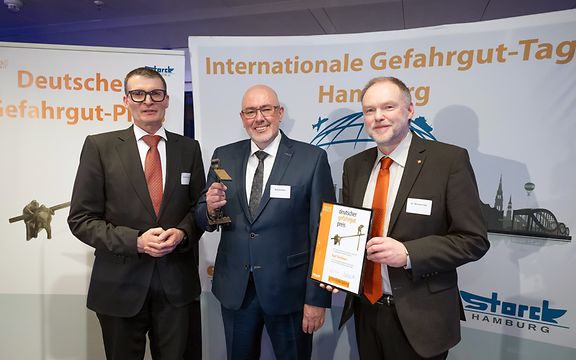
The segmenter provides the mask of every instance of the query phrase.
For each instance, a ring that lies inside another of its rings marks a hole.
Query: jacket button
[[[255,233],[250,233],[250,238],[253,239],[257,236],[256,235]]]

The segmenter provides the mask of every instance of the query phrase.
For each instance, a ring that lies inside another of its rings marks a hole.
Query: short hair
[[[362,102],[366,92],[369,88],[378,83],[386,82],[391,83],[395,85],[400,89],[403,94],[406,101],[406,105],[410,105],[412,100],[409,88],[399,78],[391,77],[379,77],[373,78],[366,84],[362,90],[360,100]]]
[[[127,93],[127,83],[130,78],[136,76],[142,76],[148,78],[160,78],[163,84],[164,88],[167,94],[167,85],[165,80],[163,76],[158,72],[157,71],[147,67],[140,67],[135,69],[134,69],[127,74],[124,80],[124,88],[126,95]]]
[[[250,87],[245,91],[241,101],[241,108],[243,108],[245,98],[248,93],[253,91],[257,89],[266,91],[273,95],[272,97],[276,99],[277,106],[281,106],[277,92],[274,89],[267,85],[261,84],[257,84]]]

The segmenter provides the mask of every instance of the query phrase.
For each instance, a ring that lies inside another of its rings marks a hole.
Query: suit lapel
[[[143,203],[144,207],[155,220],[156,217],[152,202],[150,198],[140,157],[137,146],[133,129],[131,127],[119,133],[116,148],[117,153],[124,169],[127,177],[132,185],[137,195]]]
[[[357,167],[353,172],[355,173],[347,176],[351,176],[356,179],[352,190],[351,195],[352,206],[363,207],[363,202],[366,190],[374,164],[378,155],[377,146],[365,152],[363,156],[359,159]]]
[[[411,143],[402,178],[391,214],[388,230],[388,234],[391,234],[392,230],[399,215],[402,210],[410,192],[424,164],[426,156],[426,141],[413,134]]]
[[[294,154],[293,143],[283,132],[282,136],[271,173],[265,187],[257,213],[253,216],[253,221],[255,221],[266,206],[270,199],[270,186],[273,184],[281,184],[281,181],[285,173]]]
[[[242,142],[239,150],[236,154],[236,156],[233,160],[233,164],[237,164],[233,170],[232,181],[237,184],[237,188],[236,195],[244,213],[249,222],[251,221],[250,216],[250,211],[248,205],[248,201],[246,191],[246,171],[248,159],[250,156],[250,140]]]
[[[162,202],[158,218],[163,214],[165,208],[170,202],[170,198],[175,188],[180,180],[179,165],[181,162],[181,151],[178,137],[167,131],[166,132],[168,141],[166,143],[166,183],[164,187]]]

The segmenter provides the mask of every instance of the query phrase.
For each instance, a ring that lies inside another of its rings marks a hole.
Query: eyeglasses
[[[257,114],[259,110],[263,117],[268,117],[272,116],[277,109],[281,107],[279,106],[266,105],[258,108],[247,108],[241,111],[245,118],[250,119],[254,118],[258,115]]]
[[[154,102],[160,102],[164,100],[166,96],[166,91],[161,89],[155,89],[148,92],[143,90],[133,90],[127,92],[133,102],[141,103],[145,101],[147,96],[150,95],[151,100]]]

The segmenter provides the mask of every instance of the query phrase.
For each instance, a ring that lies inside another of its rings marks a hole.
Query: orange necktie
[[[382,157],[381,162],[372,204],[373,214],[371,237],[383,236],[386,211],[386,205],[390,175],[390,167],[393,161],[390,157]],[[373,304],[383,295],[381,268],[380,264],[366,260],[365,268],[363,293],[369,301]]]
[[[155,135],[147,135],[143,137],[144,142],[149,146],[146,156],[145,163],[145,176],[149,192],[154,208],[156,215],[159,213],[163,195],[162,174],[162,170],[160,156],[157,146],[162,137]]]

